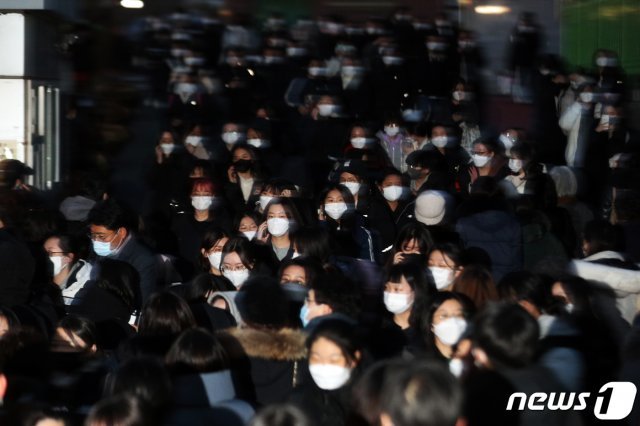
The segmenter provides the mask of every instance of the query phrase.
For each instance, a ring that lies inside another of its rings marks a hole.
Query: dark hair
[[[612,251],[623,251],[624,247],[624,234],[622,228],[618,225],[614,225],[607,221],[602,219],[597,219],[589,222],[585,225],[583,236],[583,240],[589,244],[589,251],[586,255],[591,255],[603,251],[611,250]]]
[[[202,241],[200,245],[200,249],[205,251],[205,253],[209,251],[219,240],[229,237],[228,233],[219,227],[214,227],[208,229],[202,237]],[[211,267],[210,263],[207,257],[201,254],[201,251],[199,251],[199,262],[203,271],[209,271]]]
[[[224,348],[217,338],[208,331],[202,328],[194,328],[186,330],[178,337],[169,350],[165,358],[165,362],[167,366],[171,371],[181,373],[200,373],[221,371],[228,368],[228,361],[226,352]]]
[[[81,349],[88,351],[97,343],[97,333],[95,324],[91,320],[73,315],[68,315],[59,320],[58,327],[62,329],[69,338],[73,340],[73,335],[77,336],[86,344]]]
[[[480,144],[484,145],[490,153],[500,153],[500,144],[493,138],[482,138],[482,137],[473,141],[473,146]]]
[[[257,258],[253,245],[244,237],[231,237],[223,247],[222,256],[222,264],[227,254],[234,252],[236,252],[240,258],[242,263],[247,269],[252,270],[256,266]]]
[[[282,262],[279,269],[277,277],[280,279],[285,269],[291,266],[298,266],[304,269],[305,273],[305,286],[310,287],[322,273],[322,266],[314,259],[307,256],[302,256],[294,259],[290,259]]]
[[[116,371],[109,376],[105,387],[108,395],[123,395],[138,398],[156,409],[162,407],[169,401],[171,385],[169,375],[161,361],[154,357],[146,356],[137,356],[121,364]]]
[[[418,245],[420,253],[426,256],[431,250],[434,244],[432,237],[428,229],[418,222],[411,222],[406,225],[399,231],[394,244],[393,254],[397,253],[402,250],[404,244],[413,239],[415,239]]]
[[[81,252],[80,244],[77,237],[69,234],[61,233],[53,233],[48,236],[47,239],[55,238],[58,239],[58,244],[61,250],[65,254],[73,254],[72,265],[76,263],[80,258],[80,250]]]
[[[298,252],[307,257],[316,258],[322,265],[327,264],[331,255],[330,237],[328,232],[325,228],[317,226],[312,227],[306,227],[298,229],[291,237]]]
[[[355,200],[349,189],[341,184],[329,183],[322,192],[319,198],[320,209],[324,212],[324,208],[325,200],[330,191],[336,190],[340,193],[344,201],[349,208],[340,219],[341,229],[345,229],[349,230],[354,226],[355,208]],[[325,214],[325,221],[332,227],[337,227],[338,223],[337,221]]]
[[[132,311],[139,307],[141,298],[140,291],[140,277],[138,271],[128,263],[119,260],[108,258],[101,258],[97,265],[96,285],[100,288],[110,293],[116,297]]]
[[[152,295],[143,307],[138,331],[140,336],[176,336],[185,330],[196,326],[196,322],[190,309],[186,302],[176,295],[166,291],[158,293]]]
[[[539,340],[539,327],[537,321],[521,306],[511,303],[498,303],[489,305],[476,317],[473,339],[476,346],[484,351],[493,365],[499,369],[503,367],[512,368],[522,368],[533,362]]]
[[[87,223],[91,225],[102,226],[110,230],[115,231],[121,228],[130,229],[126,212],[116,201],[111,198],[97,202],[88,214]]]
[[[508,301],[516,302],[525,301],[529,302],[540,310],[543,310],[548,300],[548,295],[553,282],[547,277],[542,275],[524,271],[509,273],[502,278],[498,284],[498,293],[501,299]]]
[[[472,300],[477,309],[481,309],[488,302],[498,300],[498,294],[491,274],[487,269],[480,265],[467,265],[453,282],[452,291],[464,294]]]
[[[269,276],[256,276],[248,279],[242,286],[238,292],[235,299],[238,310],[244,322],[252,327],[279,329],[284,327],[289,323],[287,297],[285,292],[281,285],[273,278]]]
[[[236,291],[236,289],[225,277],[217,276],[207,273],[202,273],[195,277],[189,285],[186,293],[187,301],[189,302],[203,299],[210,292],[215,292]]]
[[[325,272],[321,278],[312,283],[310,290],[314,290],[315,299],[317,304],[326,304],[335,312],[342,313],[352,318],[357,318],[360,311],[360,301],[361,297],[360,290],[357,285],[338,270],[332,269]]]
[[[425,271],[423,266],[415,262],[403,262],[391,266],[388,270],[385,277],[385,282],[400,283],[403,277],[414,292],[415,295],[414,302],[409,319],[409,323],[418,330],[422,321],[422,316],[430,304],[432,299],[438,292],[434,284],[429,278]]]
[[[259,180],[262,180],[263,178],[259,156],[256,150],[253,146],[249,145],[245,142],[241,142],[234,145],[230,152],[230,156],[233,162],[233,157],[236,151],[242,149],[249,153],[253,166],[252,170],[252,175]]]
[[[298,227],[302,227],[303,225],[301,217],[294,202],[290,198],[282,197],[276,197],[269,202],[264,210],[263,215],[264,220],[266,221],[268,217],[268,213],[271,206],[276,205],[281,205],[286,215],[290,222],[289,234],[293,233]]]
[[[244,236],[240,233],[239,229],[241,221],[246,217],[252,218],[258,227],[262,220],[262,216],[259,212],[255,211],[245,211],[235,216],[233,223],[233,232],[238,236]]]
[[[306,342],[307,349],[310,351],[314,342],[321,338],[329,340],[339,347],[344,357],[349,363],[359,365],[360,359],[362,352],[363,346],[360,338],[356,332],[356,328],[353,323],[342,319],[332,318],[321,321],[314,327]]]
[[[385,359],[377,362],[365,370],[357,380],[353,387],[353,396],[352,403],[355,419],[359,424],[368,425],[377,425],[380,417],[381,411],[383,387],[385,381],[407,368],[407,361],[399,358]]]
[[[449,242],[439,242],[434,244],[428,254],[428,258],[434,251],[439,251],[449,258],[454,262],[454,265],[446,265],[453,269],[457,269],[465,265],[466,260],[464,255],[464,251],[460,245],[455,243]]]
[[[425,334],[425,340],[427,347],[435,347],[435,335],[432,329],[433,321],[433,317],[435,313],[442,304],[449,300],[454,300],[460,303],[465,318],[468,322],[475,313],[475,307],[473,303],[466,295],[460,293],[445,291],[437,292],[431,299],[431,303],[426,310],[426,314],[422,315],[422,321],[420,325],[420,331]]]
[[[409,185],[409,180],[407,176],[395,168],[391,167],[388,167],[383,170],[379,177],[376,181],[377,184],[381,185],[385,178],[393,175],[398,176],[401,178],[402,186],[408,187]]]
[[[310,426],[313,424],[302,409],[290,403],[285,404],[271,404],[261,409],[253,418],[249,424],[252,426]]]
[[[384,384],[381,400],[381,411],[390,417],[395,426],[454,426],[462,414],[463,398],[463,393],[460,385],[450,372],[434,359],[409,363],[402,369],[397,368],[393,375],[389,375]]]
[[[153,416],[151,407],[137,398],[126,395],[118,395],[102,399],[93,406],[84,424],[88,426],[116,425],[121,426],[153,426],[158,424],[155,416]]]

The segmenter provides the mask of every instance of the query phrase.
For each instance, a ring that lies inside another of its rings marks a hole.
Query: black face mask
[[[248,171],[252,169],[253,167],[253,161],[251,160],[238,160],[233,163],[233,164],[235,171],[243,173]]]
[[[420,179],[422,170],[418,170],[410,168],[407,171],[407,173],[412,180]]]

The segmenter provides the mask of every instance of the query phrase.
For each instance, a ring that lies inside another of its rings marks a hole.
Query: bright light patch
[[[510,12],[510,8],[505,6],[491,5],[484,5],[480,6],[476,6],[475,8],[475,12],[479,14],[504,14]]]
[[[139,9],[144,7],[144,2],[141,0],[120,0],[120,5],[125,8]]]

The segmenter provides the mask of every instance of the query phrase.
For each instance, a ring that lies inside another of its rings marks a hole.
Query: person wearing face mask
[[[463,148],[459,144],[461,128],[438,122],[432,122],[430,143],[424,148],[427,150],[433,150],[438,152],[445,157],[447,167],[448,175],[457,179],[460,173],[464,171],[471,160],[469,153]]]
[[[246,390],[254,396],[254,401],[261,405],[266,405],[285,402],[293,390],[302,383],[305,355],[305,336],[302,331],[289,328],[286,295],[282,287],[274,278],[266,276],[257,276],[247,280],[237,293],[235,298],[242,327],[228,329],[218,334],[221,341],[231,356],[231,368],[237,371],[239,381],[250,388]]]
[[[436,243],[428,256],[428,268],[435,283],[436,288],[440,291],[451,291],[454,281],[460,274],[464,268],[462,264],[462,258],[463,252],[461,247],[457,244],[449,242]]]
[[[500,180],[504,179],[509,173],[507,162],[500,152],[498,143],[494,139],[486,138],[481,138],[473,142],[471,154],[471,162],[463,172],[459,175],[458,180],[459,190],[464,194],[468,194],[473,183],[480,177],[491,177]]]
[[[236,214],[251,209],[259,202],[260,194],[262,191],[264,178],[256,150],[254,147],[245,144],[241,144],[234,147],[231,152],[231,163],[227,170],[227,182],[224,186],[225,195],[233,210]]]
[[[447,166],[445,157],[439,152],[435,150],[419,150],[413,152],[407,156],[406,163],[408,167],[407,173],[411,180],[410,188],[412,193],[416,195],[427,190],[438,190],[447,191],[452,189],[452,183],[447,171]]]
[[[287,198],[275,198],[268,203],[264,216],[264,220],[258,229],[257,240],[263,243],[267,249],[268,254],[267,257],[275,270],[282,261],[291,259],[294,253],[293,240],[289,237],[296,229],[302,225],[302,221],[298,212],[291,199]]]
[[[223,230],[217,227],[208,230],[203,236],[200,248],[200,260],[201,270],[212,275],[220,277],[222,276],[221,268],[222,262],[222,251],[226,243],[229,239],[229,235]]]
[[[279,171],[283,160],[283,157],[278,148],[278,143],[274,139],[274,133],[272,128],[272,124],[268,119],[262,118],[256,118],[249,123],[247,130],[246,144],[255,148],[260,157],[262,166],[267,174],[272,175]]]
[[[431,302],[426,311],[422,330],[426,355],[442,361],[447,362],[455,356],[456,345],[461,339],[467,329],[469,318],[475,313],[475,308],[472,301],[462,294],[451,292],[438,292],[432,297]]]
[[[413,352],[418,348],[422,347],[420,336],[420,326],[422,319],[422,315],[436,291],[435,286],[429,281],[422,264],[412,261],[392,265],[386,274],[383,296],[383,303],[385,311],[382,316],[381,327],[372,334],[371,351],[377,358],[385,358],[397,356],[407,349]]]
[[[299,318],[301,326],[305,329],[312,330],[316,325],[325,320],[332,318],[336,318],[345,319],[349,321],[354,321],[359,317],[361,310],[360,306],[362,294],[354,281],[348,279],[341,271],[325,271],[321,278],[310,283],[305,301],[299,312]]]
[[[357,122],[352,125],[349,136],[349,140],[343,150],[343,156],[350,160],[358,160],[364,164],[368,173],[373,174],[388,166],[389,161],[384,150],[373,135],[368,127],[362,123]]]
[[[382,178],[377,181],[377,190],[372,198],[368,212],[368,226],[379,235],[380,241],[381,256],[383,263],[387,262],[388,258],[399,231],[403,212],[408,204],[412,201],[413,197],[409,189],[409,181],[406,176],[401,174],[397,169],[389,168],[383,171]]]
[[[192,213],[176,214],[172,220],[171,231],[177,244],[177,251],[179,258],[179,271],[185,279],[190,279],[199,268],[200,258],[200,249],[203,235],[212,229],[221,228],[227,233],[231,231],[231,220],[220,198],[216,194],[215,184],[209,178],[199,178],[193,180],[190,193],[191,199]]]
[[[543,173],[542,166],[535,160],[533,149],[529,143],[523,142],[517,142],[511,150],[511,157],[507,163],[511,173],[502,181],[501,185],[508,197],[517,198],[524,195],[534,200],[536,206],[543,206],[543,200],[550,199],[544,197],[553,197],[555,190],[555,186],[552,179],[547,175]]]
[[[197,124],[188,130],[184,140],[184,146],[187,152],[197,159],[208,160],[211,158],[211,154],[208,149],[207,139],[204,137],[202,125]]]
[[[559,125],[567,138],[567,143],[564,158],[567,165],[571,167],[580,168],[585,165],[585,157],[588,143],[592,133],[594,125],[593,109],[596,101],[596,95],[593,87],[589,85],[585,85],[580,92],[578,98],[574,103],[559,119]]]
[[[247,212],[236,216],[233,227],[236,231],[238,236],[243,236],[249,240],[249,241],[253,241],[257,235],[258,227],[262,219],[262,215],[257,212]]]
[[[348,188],[342,185],[330,184],[321,195],[322,204],[319,209],[319,219],[322,225],[328,229],[332,246],[332,253],[337,256],[344,256],[368,260],[374,262],[378,260],[377,238],[364,225],[364,218],[355,209],[355,204],[353,196]]]
[[[61,289],[63,301],[65,305],[70,305],[73,301],[75,296],[84,286],[91,277],[92,265],[79,257],[79,248],[76,239],[69,235],[61,234],[55,234],[46,239],[43,246],[53,266],[53,283]]]
[[[411,71],[412,79],[417,89],[430,98],[430,102],[432,110],[432,118],[439,120],[445,120],[450,116],[449,105],[449,100],[451,96],[450,90],[454,85],[455,79],[457,75],[456,70],[456,64],[451,53],[450,40],[446,37],[436,34],[428,34],[424,42],[423,47]]]
[[[347,160],[336,170],[335,175],[338,179],[338,183],[347,187],[353,196],[356,210],[366,216],[368,213],[370,202],[368,194],[369,190],[366,178],[366,171],[363,164],[359,161],[355,160]]]
[[[93,251],[99,258],[106,257],[127,263],[134,267],[138,273],[140,278],[139,287],[136,291],[135,307],[140,308],[145,301],[158,289],[158,282],[157,261],[153,252],[139,241],[128,224],[126,212],[114,199],[110,198],[99,202],[90,210],[87,220],[89,227],[89,236],[91,240]]]
[[[311,379],[291,395],[289,402],[298,407],[311,418],[313,418],[318,426],[340,426],[349,424],[347,416],[351,409],[351,391],[354,383],[359,376],[363,359],[363,347],[357,334],[353,323],[338,319],[324,321],[315,328],[307,340],[308,356],[308,367]]]
[[[350,112],[353,117],[357,119],[362,119],[371,116],[372,110],[373,91],[369,74],[360,60],[353,57],[344,58],[340,69],[341,91],[342,97],[344,101],[345,109]]]
[[[391,264],[396,264],[408,261],[417,261],[422,264],[426,264],[426,256],[431,249],[434,243],[433,239],[428,229],[420,223],[414,220],[408,223],[401,228],[395,241],[391,253],[390,260]]]
[[[246,140],[246,131],[244,127],[240,124],[236,122],[228,122],[223,124],[221,133],[220,137],[227,151],[230,152],[236,145],[244,143]]]
[[[380,144],[386,153],[391,164],[396,168],[400,170],[406,167],[405,162],[406,155],[404,153],[402,147],[402,143],[406,136],[400,120],[396,118],[391,118],[386,120],[382,131],[379,131],[376,135]]]
[[[452,112],[451,119],[461,128],[461,140],[460,145],[468,151],[471,151],[472,143],[481,136],[479,126],[479,111],[475,87],[474,85],[463,81],[458,81],[455,86],[451,96]]]

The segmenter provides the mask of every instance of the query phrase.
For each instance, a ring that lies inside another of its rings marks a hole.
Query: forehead
[[[290,265],[283,270],[283,275],[298,276],[304,276],[305,272],[304,268],[298,265]]]
[[[462,311],[463,309],[462,305],[457,300],[453,299],[449,299],[444,302],[436,309],[435,313],[456,312]]]
[[[108,234],[114,231],[102,225],[93,225],[93,224],[89,226],[90,232],[93,234]]]

